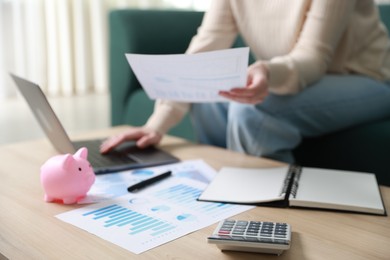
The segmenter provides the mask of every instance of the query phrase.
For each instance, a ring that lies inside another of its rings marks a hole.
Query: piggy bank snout
[[[80,181],[85,181],[86,183],[89,187],[92,186],[95,181],[95,172],[94,174],[92,166],[88,163],[88,165],[84,168],[79,167],[79,175],[81,175],[82,180]]]

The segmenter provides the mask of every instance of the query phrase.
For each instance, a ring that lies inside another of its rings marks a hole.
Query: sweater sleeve
[[[197,34],[193,38],[186,53],[195,53],[200,52],[217,50],[230,48],[232,45],[237,35],[238,31],[234,16],[233,16],[230,4],[230,1],[224,0],[213,0],[208,11],[205,14],[201,25],[198,29]]]
[[[181,121],[184,116],[188,111],[191,105],[188,103],[177,102],[165,100],[156,100],[153,114],[149,118],[146,124],[146,127],[153,129],[161,134],[166,134],[169,130],[171,128]]]
[[[343,1],[337,0],[313,0],[310,5],[304,22],[296,43],[291,52],[286,55],[276,57],[264,62],[268,69],[270,77],[269,82],[270,91],[277,94],[291,94],[299,92],[308,85],[321,78],[328,68],[331,62],[336,48],[342,36],[346,29],[352,15],[355,4],[354,0]]]

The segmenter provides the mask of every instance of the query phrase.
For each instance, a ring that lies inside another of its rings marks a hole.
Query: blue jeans
[[[291,151],[301,143],[302,138],[318,136],[360,124],[390,116],[390,82],[386,83],[380,82],[367,77],[354,75],[327,75],[297,95],[279,95],[271,94],[261,103],[257,105],[250,105],[233,102],[221,103],[201,103],[193,104],[191,108],[191,116],[197,138],[200,143],[213,145],[256,156],[260,156],[290,163],[295,162]]]

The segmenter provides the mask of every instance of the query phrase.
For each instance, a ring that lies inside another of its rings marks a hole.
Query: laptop
[[[58,152],[63,154],[67,153],[74,154],[77,149],[85,146],[88,150],[88,159],[93,167],[96,174],[110,173],[124,170],[148,167],[178,162],[179,159],[168,153],[155,147],[150,147],[142,149],[138,148],[134,142],[126,142],[107,154],[102,155],[99,150],[100,145],[103,139],[93,140],[71,141],[69,137],[41,89],[38,85],[25,79],[10,73],[11,76],[30,107],[32,111],[51,143]]]

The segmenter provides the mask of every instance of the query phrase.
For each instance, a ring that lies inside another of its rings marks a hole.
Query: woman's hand
[[[220,91],[219,94],[224,97],[237,102],[249,104],[254,104],[261,103],[265,98],[268,94],[268,71],[265,65],[259,62],[256,62],[248,67],[247,78],[247,83],[246,87],[240,88],[233,88],[228,91]]]
[[[161,140],[163,136],[157,131],[143,127],[136,127],[128,130],[118,135],[109,138],[102,143],[100,147],[100,151],[102,154],[107,153],[116,147],[120,144],[126,141],[136,141],[136,145],[141,148],[144,148],[151,145],[158,144]]]

